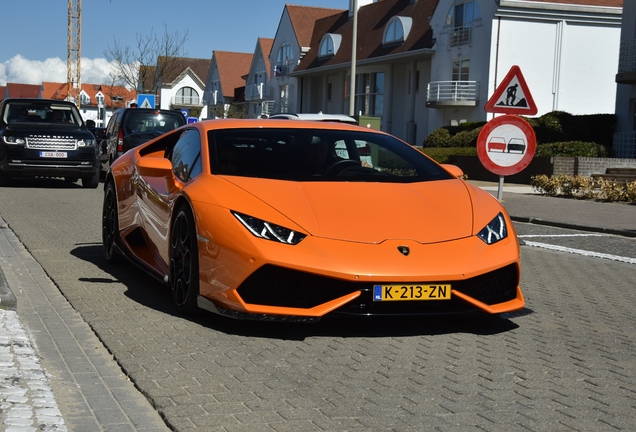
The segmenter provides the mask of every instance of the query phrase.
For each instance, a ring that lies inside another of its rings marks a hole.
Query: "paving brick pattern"
[[[174,312],[167,291],[132,265],[110,266],[101,260],[100,239],[101,192],[78,189],[15,188],[2,190],[0,213],[68,300],[91,327],[137,387],[147,397],[174,430],[281,431],[401,430],[476,431],[598,431],[633,430],[636,423],[636,266],[522,247],[523,272],[522,281],[528,308],[525,314],[513,314],[504,318],[326,320],[315,325],[271,324],[225,320],[206,313],[190,319]]]

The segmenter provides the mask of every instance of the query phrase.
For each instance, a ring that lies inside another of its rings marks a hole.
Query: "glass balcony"
[[[464,26],[455,28],[450,36],[450,46],[468,45],[471,44],[472,32],[472,27],[462,27]]]
[[[269,86],[264,83],[255,84],[246,86],[245,93],[245,100],[261,100],[269,98]]]
[[[636,132],[626,132],[624,133],[614,133],[613,144],[614,157],[621,158],[636,158]]]
[[[468,107],[477,105],[478,99],[479,83],[476,81],[440,81],[436,82],[430,82],[427,87],[427,99],[426,106],[433,108],[440,108],[452,106],[464,106]]]
[[[623,40],[620,44],[619,65],[616,77],[616,82],[624,84],[636,84],[636,40]]]

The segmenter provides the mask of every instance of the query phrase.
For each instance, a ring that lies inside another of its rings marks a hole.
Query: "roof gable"
[[[433,34],[429,21],[438,4],[439,0],[421,0],[414,2],[407,0],[384,0],[379,2],[371,3],[360,8],[358,14],[358,50],[356,54],[357,61],[425,49],[431,49],[434,45]],[[350,63],[351,59],[352,31],[352,20],[348,18],[348,11],[319,20],[315,24],[309,51],[301,61],[296,71],[304,70],[327,66]],[[383,39],[385,26],[393,16],[411,17],[413,21],[413,26],[406,40],[402,43],[383,46]],[[323,36],[328,33],[339,34],[342,38],[339,51],[332,57],[318,59],[319,45]]]
[[[39,98],[41,89],[40,85],[27,84],[11,83],[7,83],[5,91],[5,98]]]
[[[315,22],[320,19],[334,15],[339,14],[345,10],[341,9],[336,9],[313,7],[291,5],[287,4],[285,7],[288,15],[298,43],[300,47],[309,47],[311,40]]]
[[[235,93],[235,89],[245,86],[245,82],[242,77],[248,74],[252,62],[253,54],[247,53],[230,52],[222,51],[214,51],[214,59],[219,76],[223,97],[234,98]]]

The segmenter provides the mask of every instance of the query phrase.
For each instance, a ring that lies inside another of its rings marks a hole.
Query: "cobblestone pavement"
[[[61,432],[67,430],[45,372],[40,363],[36,350],[33,346],[31,339],[15,311],[0,309],[0,429],[9,432],[33,432],[38,431]]]
[[[1,214],[72,306],[91,327],[124,371],[174,430],[269,431],[416,430],[449,431],[632,431],[636,422],[636,265],[522,247],[522,285],[527,303],[527,311],[502,317],[461,318],[324,320],[314,326],[232,321],[204,313],[191,319],[175,313],[165,289],[131,265],[108,266],[100,256],[99,217],[101,195],[93,190],[30,188],[28,200],[23,190],[4,190]],[[44,219],[37,209],[58,207]]]

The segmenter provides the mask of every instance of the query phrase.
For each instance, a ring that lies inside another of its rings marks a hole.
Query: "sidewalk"
[[[44,271],[0,217],[0,367],[0,430],[28,432],[41,430],[60,431],[72,430],[167,431],[168,427],[148,401],[123,374],[121,369],[90,328],[70,305]],[[504,185],[502,202],[514,221],[548,225],[636,237],[636,205],[597,202],[541,196],[535,193],[529,185]],[[471,182],[497,197],[498,183]]]
[[[599,202],[576,199],[544,196],[535,193],[532,187],[527,185],[506,185],[504,182],[502,203],[514,221],[577,229],[587,231],[608,233],[632,237],[636,237],[636,205],[623,203],[615,203]],[[486,190],[496,197],[498,193],[498,183],[470,181],[468,182]]]
[[[161,432],[169,430],[158,413],[125,375],[117,363],[88,325],[72,307],[44,271],[0,217],[0,430],[9,432],[64,431],[100,431],[104,430]]]

